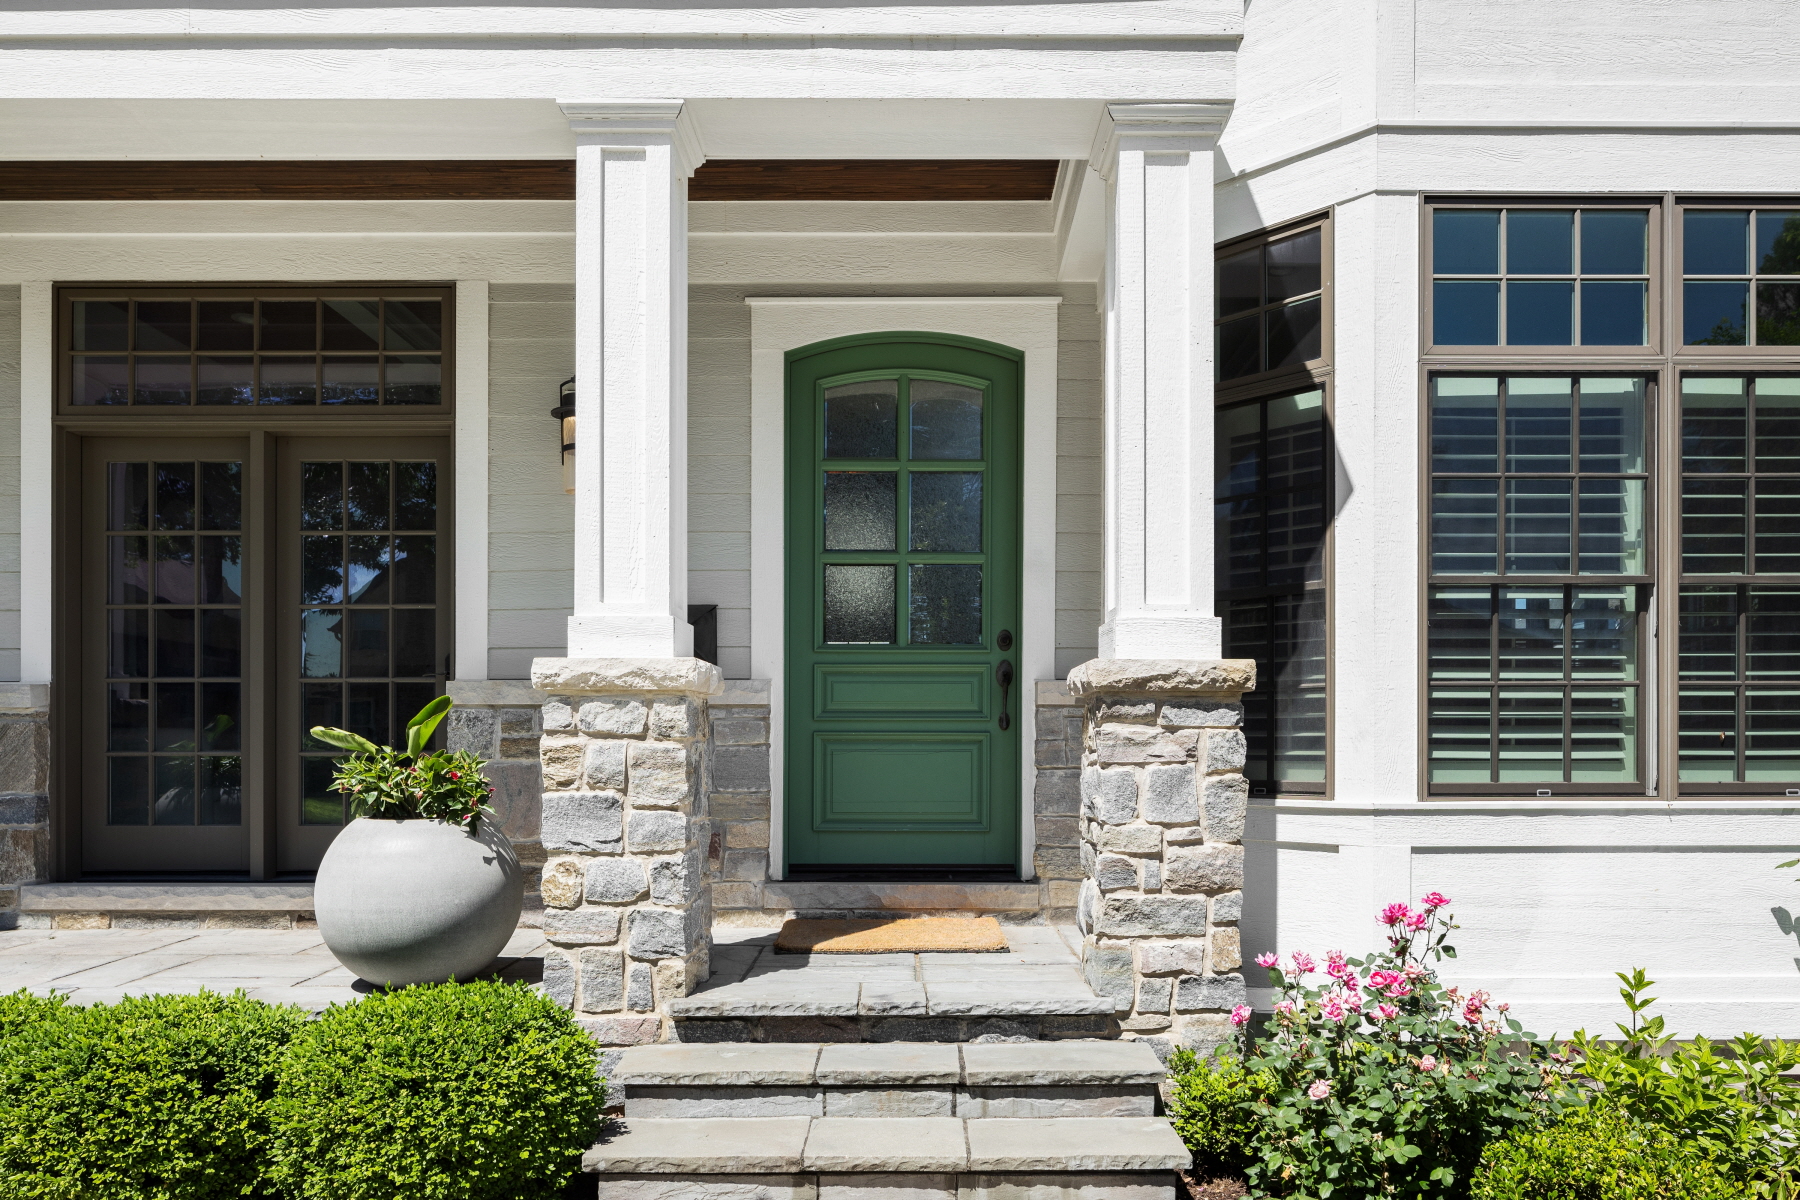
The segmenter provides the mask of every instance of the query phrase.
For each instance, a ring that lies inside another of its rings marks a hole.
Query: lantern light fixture
[[[576,448],[576,407],[575,377],[571,376],[559,386],[559,404],[551,410],[551,415],[559,421],[562,473],[565,494],[574,494],[574,459]]]

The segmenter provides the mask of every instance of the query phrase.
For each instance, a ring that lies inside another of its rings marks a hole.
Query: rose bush
[[[1390,933],[1387,948],[1361,960],[1333,951],[1321,965],[1306,953],[1259,956],[1278,994],[1264,1039],[1247,1049],[1243,1067],[1257,1080],[1257,1096],[1243,1103],[1254,1119],[1247,1173],[1254,1194],[1323,1200],[1374,1197],[1461,1197],[1486,1145],[1516,1129],[1551,1119],[1573,1102],[1569,1065],[1482,990],[1466,994],[1439,981],[1436,964],[1456,953],[1446,940],[1455,926],[1446,897],[1434,892],[1413,906],[1392,904],[1380,914]],[[1240,1005],[1232,1019],[1243,1026],[1252,1014]]]

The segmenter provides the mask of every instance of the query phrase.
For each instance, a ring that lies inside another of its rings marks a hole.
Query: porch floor
[[[366,995],[371,988],[337,963],[315,930],[198,930],[102,929],[98,930],[15,930],[0,932],[0,995],[23,988],[40,995],[63,993],[79,1004],[114,1002],[124,996],[164,993],[229,992],[240,989],[259,1000],[299,1005],[313,1011]],[[519,930],[507,944],[492,973],[506,979],[540,980],[546,942],[536,930]]]

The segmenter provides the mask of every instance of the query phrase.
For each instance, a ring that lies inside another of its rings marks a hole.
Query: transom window
[[[69,406],[137,408],[287,406],[439,406],[445,403],[444,328],[446,294],[436,289],[341,290],[308,294],[283,289],[176,293],[159,289],[139,294],[70,292],[64,391]]]
[[[1645,346],[1649,343],[1650,210],[1641,208],[1481,208],[1437,207],[1431,220],[1432,342],[1438,346]]]
[[[1323,299],[1323,226],[1316,227],[1230,252],[1217,260],[1217,377],[1223,381],[1299,366],[1322,357]]]
[[[1683,343],[1694,346],[1800,346],[1800,208],[1758,209],[1687,208],[1682,221]]]

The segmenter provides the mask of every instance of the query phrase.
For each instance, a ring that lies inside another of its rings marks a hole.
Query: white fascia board
[[[0,159],[118,160],[574,158],[574,141],[566,116],[550,99],[409,99],[382,97],[364,99],[20,98],[0,98]],[[709,158],[1085,158],[1104,103],[1099,99],[986,99],[702,98],[687,102]]]
[[[77,82],[87,96],[142,99],[185,98],[402,99],[576,96],[594,100],[668,94],[691,100],[752,95],[779,98],[955,99],[975,92],[994,99],[1160,99],[1172,95],[1229,101],[1235,86],[1235,41],[1203,38],[1108,39],[798,38],[783,39],[622,39],[616,44],[512,44],[486,39],[462,47],[433,44],[389,45],[380,39],[323,45],[250,47],[176,42],[111,46],[60,41],[14,42],[0,50],[0,75],[5,93],[20,98],[61,98]]]
[[[41,38],[98,40],[230,38],[315,40],[319,39],[619,37],[1032,37],[1135,38],[1172,36],[1238,39],[1243,31],[1243,0],[1127,0],[1114,4],[1086,1],[1067,4],[913,4],[893,6],[644,7],[452,6],[423,7],[261,8],[126,7],[82,12],[78,19],[61,9],[0,13],[0,38],[14,40]]]

